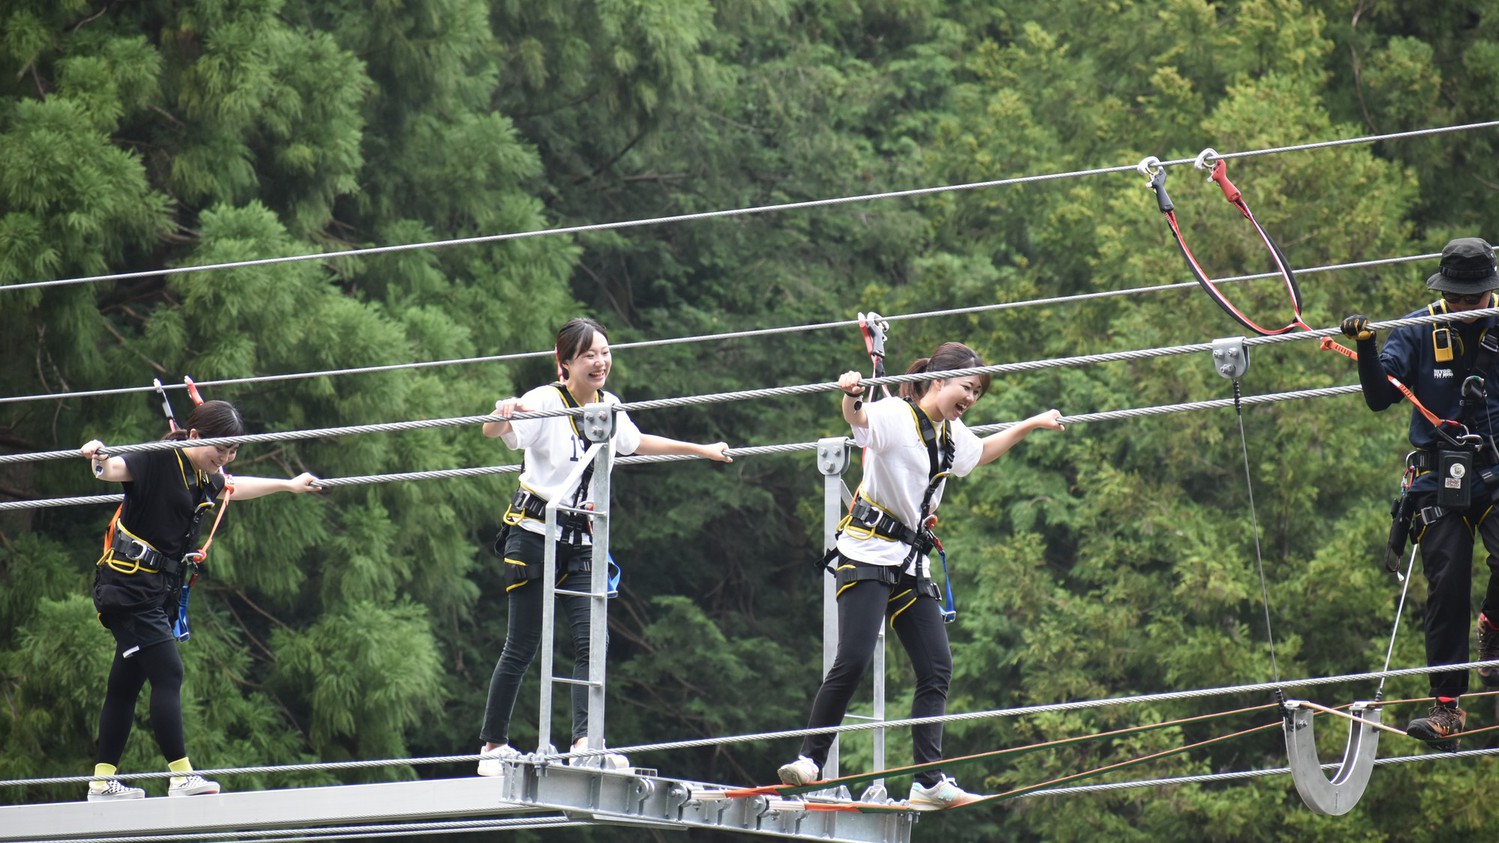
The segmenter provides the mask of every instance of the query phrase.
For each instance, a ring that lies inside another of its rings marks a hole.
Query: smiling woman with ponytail
[[[945,623],[956,614],[945,612],[930,573],[929,551],[941,548],[931,531],[948,476],[966,476],[977,466],[989,464],[1037,429],[1064,430],[1058,410],[1048,410],[981,440],[959,420],[991,386],[988,374],[966,374],[902,383],[899,398],[868,402],[860,373],[850,370],[839,378],[842,412],[864,454],[863,479],[827,564],[835,575],[838,616],[837,655],[814,699],[807,728],[838,726],[872,660],[882,622],[888,621],[909,656],[917,678],[910,716],[919,718],[943,715],[953,668]],[[915,810],[941,810],[982,798],[965,791],[935,767],[942,757],[940,723],[912,727],[914,764],[930,766],[915,774],[908,803]],[[834,732],[804,737],[799,757],[778,770],[783,784],[798,786],[817,781],[834,739]],[[933,374],[983,368],[979,355],[963,343],[947,342],[911,365],[906,374]]]

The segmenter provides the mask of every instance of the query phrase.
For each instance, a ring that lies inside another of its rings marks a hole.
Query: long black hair
[[[946,342],[939,346],[931,356],[918,359],[911,365],[906,374],[948,371],[982,367],[986,364],[974,350],[960,342]],[[926,393],[934,381],[929,380],[902,383],[900,387],[900,397],[911,400],[917,400]],[[975,376],[980,380],[981,388],[980,395],[988,393],[991,383],[991,377],[988,373]]]

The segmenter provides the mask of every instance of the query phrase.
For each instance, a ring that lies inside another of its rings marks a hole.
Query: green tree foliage
[[[1336,3],[1302,0],[1048,2],[514,0],[161,0],[108,4],[15,0],[0,17],[0,284],[170,269],[95,283],[0,291],[0,396],[316,371],[544,349],[568,315],[601,317],[615,343],[780,326],[807,329],[714,342],[618,349],[611,387],[629,400],[826,381],[867,364],[853,328],[817,329],[872,309],[890,315],[996,304],[1004,309],[893,323],[891,371],[946,339],[963,338],[995,363],[1197,343],[1244,332],[1196,288],[1137,291],[1191,280],[1153,198],[1133,171],[783,211],[200,272],[194,266],[741,209],[1175,159],[1489,120],[1499,81],[1493,15],[1478,3]],[[1376,416],[1347,396],[1083,425],[1035,435],[999,462],[951,485],[942,524],[959,598],[952,712],[1374,670],[1382,665],[1399,592],[1378,565],[1405,432],[1404,409]],[[202,767],[469,752],[505,627],[503,587],[486,547],[511,479],[361,485],[233,505],[194,599],[195,637],[185,647],[189,746]],[[611,611],[609,741],[614,745],[801,727],[820,668],[820,477],[803,452],[716,465],[673,463],[616,472],[612,545],[626,578]],[[962,840],[1440,840],[1499,822],[1478,761],[1381,767],[1357,810],[1341,819],[1311,815],[1285,777],[1018,801],[924,820],[915,834]],[[1450,237],[1485,233],[1495,132],[1482,130],[1228,161],[1229,176],[1298,268],[1434,252]],[[0,778],[86,771],[111,644],[86,599],[104,509],[75,507],[0,514]],[[298,379],[206,390],[240,405],[258,432],[470,414],[553,376],[549,360]],[[969,422],[1012,421],[1054,405],[1070,415],[1232,396],[1202,354],[999,376]],[[450,429],[247,446],[233,469],[245,474],[350,476],[515,461],[478,431]],[[1260,709],[953,769],[967,787],[998,793],[1277,721]],[[0,445],[21,452],[154,439],[163,428],[156,404],[131,395],[0,404]],[[737,445],[806,442],[845,431],[829,395],[638,413],[644,431]],[[955,723],[944,748],[952,756],[1265,704],[1258,696]],[[1271,264],[1252,228],[1199,173],[1177,166],[1167,174],[1185,237],[1214,277],[1266,272]],[[1352,311],[1392,319],[1423,304],[1427,265],[1301,274],[1307,324],[1328,327]],[[1257,348],[1242,390],[1251,395],[1354,383],[1352,365],[1306,341]],[[1115,780],[1284,766],[1284,750],[1275,727],[1108,775]],[[636,759],[671,776],[764,782],[795,748],[789,739]],[[13,499],[99,492],[80,464],[56,461],[0,468],[0,492]],[[1290,319],[1284,286],[1272,278],[1223,287],[1261,325]],[[1424,583],[1416,576],[1393,653],[1396,666],[1420,664]],[[327,773],[237,779],[236,789],[334,782]],[[516,743],[535,740],[534,676],[517,711]],[[909,668],[891,652],[892,717],[907,705]],[[349,774],[352,780],[467,774],[424,766]],[[1338,704],[1373,693],[1356,685],[1318,689],[1313,699]],[[5,801],[76,798],[73,789],[0,791]],[[158,768],[150,740],[136,738],[124,766]],[[845,769],[871,761],[867,738],[845,740]],[[1420,677],[1390,681],[1386,698],[1421,697]],[[1325,757],[1336,757],[1343,730],[1320,724]],[[1023,307],[1033,298],[1121,294]],[[1423,751],[1389,736],[1382,755]],[[893,734],[889,759],[903,760],[909,738]],[[600,828],[589,839],[635,839]]]

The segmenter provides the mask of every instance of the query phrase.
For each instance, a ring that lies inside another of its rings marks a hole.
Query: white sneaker
[[[115,779],[97,780],[90,783],[88,789],[87,800],[91,802],[100,801],[110,801],[145,798],[145,791],[141,788],[128,786]]]
[[[819,780],[820,771],[816,763],[805,756],[799,756],[796,760],[782,766],[777,771],[782,784],[793,786],[799,786],[809,784]]]
[[[502,744],[486,751],[481,745],[480,756],[477,769],[477,775],[489,777],[499,777],[503,775],[504,770],[502,762],[520,757],[522,753],[507,744]]]
[[[220,790],[219,783],[204,778],[196,773],[192,773],[181,777],[172,777],[167,796],[175,797],[218,794]]]
[[[571,746],[567,762],[569,766],[598,768],[610,770],[620,770],[629,768],[628,758],[622,754],[613,752],[606,752],[599,754],[584,755],[580,753],[589,751],[585,740],[580,739]],[[607,748],[601,745],[601,749]]]
[[[982,800],[985,796],[968,793],[958,786],[955,780],[944,775],[939,782],[928,788],[917,782],[913,782],[908,801],[909,808],[918,811],[929,811],[944,810]]]

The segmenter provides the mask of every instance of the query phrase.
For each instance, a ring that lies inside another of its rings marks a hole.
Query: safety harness
[[[1427,527],[1456,510],[1468,506],[1473,470],[1492,488],[1499,479],[1499,466],[1494,465],[1498,455],[1492,435],[1485,441],[1478,435],[1466,433],[1453,437],[1444,431],[1442,425],[1454,426],[1466,431],[1474,413],[1487,404],[1485,380],[1481,373],[1489,371],[1499,351],[1499,333],[1487,328],[1480,335],[1479,348],[1468,371],[1463,374],[1458,413],[1460,421],[1433,422],[1439,435],[1449,447],[1437,450],[1415,450],[1408,453],[1399,491],[1391,506],[1392,526],[1386,545],[1384,564],[1387,571],[1397,573],[1395,564],[1403,554],[1408,539],[1418,539]],[[1436,504],[1415,509],[1409,491],[1417,478],[1431,472],[1440,472],[1441,481]],[[1456,340],[1448,325],[1433,325],[1431,336],[1435,363],[1451,363],[1459,359],[1454,351]],[[1445,299],[1427,305],[1429,316],[1448,313]],[[1481,458],[1488,465],[1474,466],[1476,456]],[[1489,450],[1483,458],[1484,445]]]
[[[902,543],[910,548],[900,566],[840,564],[835,570],[839,594],[855,582],[872,579],[884,581],[888,584],[922,555],[937,550],[942,561],[945,591],[945,603],[942,613],[944,621],[949,623],[956,619],[955,603],[944,549],[933,530],[937,519],[930,511],[935,493],[950,473],[955,451],[948,426],[944,425],[940,433],[927,415],[912,401],[905,399],[918,427],[929,458],[928,482],[919,510],[923,518],[920,529],[915,529],[899,520],[885,508],[867,497],[861,488],[855,497],[849,513],[839,525],[838,534],[848,533],[859,538],[877,537]],[[936,597],[936,586],[917,565],[918,591]],[[830,565],[838,556],[836,548],[824,558],[824,566]]]
[[[175,452],[183,481],[194,501],[194,509],[185,535],[189,544],[196,540],[202,521],[209,511],[218,509],[202,547],[185,553],[181,559],[174,558],[132,532],[121,520],[122,507],[112,516],[106,529],[103,551],[95,566],[123,576],[160,575],[166,579],[168,593],[178,592],[178,611],[173,631],[179,641],[187,641],[190,634],[188,623],[188,602],[191,585],[196,582],[233,491],[232,479],[226,472],[223,490],[224,505],[216,505],[217,488],[205,477],[200,479],[198,469],[189,466],[182,451]],[[192,480],[187,479],[191,470]]]
[[[502,519],[503,525],[496,539],[494,548],[495,554],[505,559],[505,543],[509,528],[518,525],[524,518],[545,522],[548,501],[522,485],[514,493]],[[559,540],[575,545],[581,544],[581,537],[592,532],[590,517],[580,512],[558,512]],[[577,509],[592,508],[585,498],[589,490],[596,463],[590,461],[583,471],[569,506]],[[608,559],[607,597],[616,597],[623,570],[610,555]],[[538,579],[542,576],[541,565],[525,565],[525,578],[506,586],[510,590],[531,579]],[[556,382],[553,387],[557,389],[566,407],[576,409],[581,407],[564,384]],[[574,433],[580,439],[584,439],[575,415],[568,418]],[[595,402],[603,402],[603,395],[596,391]]]
[[[546,508],[549,502],[522,485],[514,494],[502,519],[505,525],[516,526],[525,518],[544,522],[546,518]],[[592,530],[588,516],[577,512],[561,512],[559,516],[560,539],[570,544],[581,544],[582,536]],[[590,486],[594,465],[591,461],[584,469],[569,506],[581,509]],[[564,383],[551,384],[558,391],[565,406],[573,410],[582,407],[573,397]],[[578,427],[576,416],[569,416],[569,422],[577,438],[584,439]],[[602,395],[596,394],[596,401],[602,401]],[[498,548],[502,556],[504,548]]]
[[[196,540],[203,519],[209,510],[216,509],[217,513],[202,546],[185,554],[180,560],[166,555],[147,541],[135,535],[121,521],[123,503],[116,509],[106,528],[103,551],[96,567],[107,567],[113,572],[128,576],[139,574],[161,574],[170,581],[180,575],[178,593],[178,613],[173,625],[173,633],[180,642],[190,638],[188,612],[190,589],[200,575],[218,527],[221,523],[234,490],[232,477],[224,471],[223,505],[216,505],[216,491],[212,482],[200,478],[197,469],[192,468],[193,480],[188,480],[188,465],[183,452],[179,449],[176,454],[181,475],[195,502],[186,537],[189,544]],[[161,408],[169,426],[169,434],[182,432],[160,379],[153,379],[153,385],[161,400]],[[203,404],[203,400],[191,378],[184,376],[184,384],[195,406]]]

